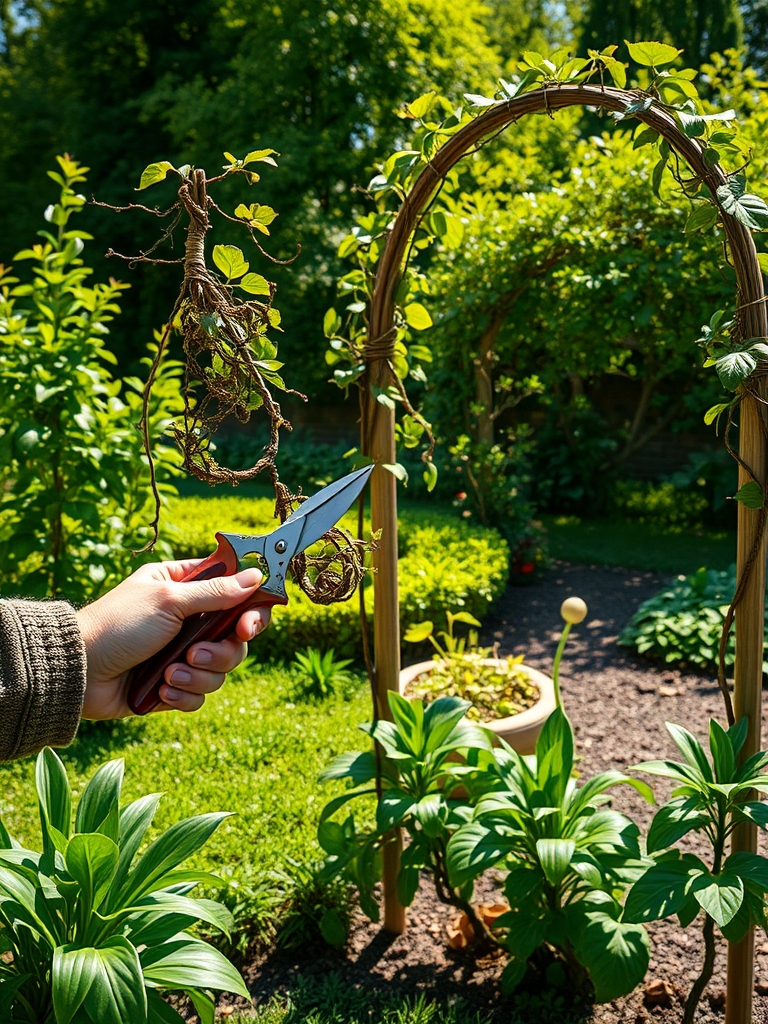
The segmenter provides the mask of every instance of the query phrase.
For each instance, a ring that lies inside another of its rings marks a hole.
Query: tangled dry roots
[[[174,328],[181,333],[185,364],[183,423],[174,425],[174,436],[183,457],[183,468],[205,482],[238,484],[267,470],[276,494],[275,516],[283,522],[306,497],[292,494],[279,480],[276,464],[280,429],[292,429],[270,391],[268,377],[276,375],[259,364],[270,344],[265,337],[270,326],[274,285],[267,303],[239,298],[208,269],[205,260],[205,236],[211,225],[208,211],[216,206],[208,195],[205,172],[195,169],[179,187],[177,208],[186,212],[189,220],[185,250],[183,282],[145,386],[141,425],[155,503],[155,517],[151,525],[154,534],[144,550],[151,549],[159,536],[160,498],[156,483],[149,428],[149,414],[152,385]],[[315,604],[328,604],[349,599],[365,575],[365,555],[372,545],[356,539],[336,526],[325,535],[325,551],[312,557],[300,552],[292,561],[291,568],[299,586]],[[259,460],[244,471],[221,466],[211,454],[211,438],[222,421],[231,415],[246,424],[253,411],[263,407],[269,420],[269,439]],[[286,388],[278,378],[281,389],[304,398],[300,393]]]

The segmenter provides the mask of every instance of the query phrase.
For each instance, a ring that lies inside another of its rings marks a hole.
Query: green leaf
[[[441,697],[428,704],[424,714],[424,722],[423,726],[425,734],[424,753],[431,754],[438,752],[446,744],[455,739],[458,747],[460,739],[467,738],[456,736],[457,727],[471,705],[469,701],[454,697]]]
[[[98,909],[104,896],[109,889],[118,863],[119,851],[116,843],[107,836],[97,833],[75,834],[69,841],[66,852],[66,861],[67,869],[80,886],[82,899],[89,910]]]
[[[418,803],[415,808],[415,815],[422,827],[425,834],[432,839],[436,838],[444,831],[448,809],[444,797],[440,794],[427,794]]]
[[[436,466],[433,462],[430,461],[426,463],[423,475],[423,479],[429,493],[433,491],[438,479],[438,470]]]
[[[161,182],[165,180],[168,174],[173,172],[178,173],[173,165],[167,161],[161,161],[147,166],[141,174],[140,184],[137,191],[143,190],[152,185]]]
[[[763,199],[755,195],[746,193],[746,179],[744,174],[734,174],[729,177],[728,181],[717,189],[717,197],[721,204],[723,211],[731,216],[752,230],[761,230],[768,226],[768,206]]]
[[[52,999],[56,1018],[56,1024],[68,1024],[80,1008],[97,975],[99,965],[93,948],[84,948],[59,946],[53,952],[51,984]]]
[[[103,764],[87,785],[79,801],[75,819],[75,831],[82,833],[100,831],[117,842],[119,829],[119,804],[124,771],[124,759],[117,759]]]
[[[448,843],[446,861],[450,878],[454,887],[459,887],[469,881],[478,877],[505,857],[514,847],[514,840],[506,836],[502,836],[481,822],[475,821],[462,826],[455,832]]]
[[[44,849],[49,853],[51,846],[48,831],[48,826],[55,828],[67,839],[71,833],[71,792],[65,769],[60,759],[51,748],[47,747],[38,754],[35,770],[36,784],[43,837]]]
[[[420,120],[431,110],[437,93],[433,90],[422,95],[410,103],[406,104],[406,108],[413,118]]]
[[[415,810],[416,803],[410,795],[397,788],[392,787],[383,794],[378,804],[376,816],[376,824],[379,832],[386,832],[398,825]]]
[[[648,969],[650,954],[650,945],[646,931],[642,925],[615,920],[606,913],[594,912],[586,914],[587,922],[579,939],[578,952],[593,985],[597,1002],[607,1002],[618,998],[630,992],[641,983]]]
[[[347,927],[339,912],[336,908],[329,908],[323,914],[319,923],[319,928],[324,941],[333,947],[342,949],[346,942],[348,932]]]
[[[228,281],[246,274],[249,268],[249,264],[245,259],[242,250],[235,246],[229,245],[216,245],[213,250],[212,257],[216,266],[225,276]]]
[[[666,727],[676,745],[690,766],[698,771],[706,782],[714,781],[712,770],[704,749],[696,738],[686,729],[673,723],[665,722]]]
[[[394,464],[381,464],[382,468],[387,470],[390,472],[405,485],[407,485],[408,479],[408,474],[406,468],[398,463]]]
[[[278,215],[274,209],[265,205],[255,203],[248,206],[244,204],[239,204],[235,211],[235,216],[242,219],[246,220],[250,226],[255,228],[265,235],[269,235],[270,233],[267,226],[273,222]]]
[[[333,307],[326,311],[323,322],[323,332],[325,337],[332,337],[338,334],[342,326],[342,320]]]
[[[161,798],[161,794],[149,794],[131,803],[121,812],[118,843],[120,854],[114,881],[114,892],[119,891],[130,868],[134,857],[153,818]]]
[[[679,858],[671,858],[663,860],[649,868],[634,884],[629,891],[623,911],[623,920],[636,923],[651,921],[670,916],[681,910],[687,902],[690,894],[690,885],[696,877],[708,874],[706,867],[699,859],[690,854],[686,854]]]
[[[184,1020],[177,1011],[161,998],[159,994],[153,989],[147,990],[148,1002],[148,1024],[179,1024]]]
[[[703,827],[710,821],[709,815],[697,810],[698,798],[677,797],[671,800],[658,811],[651,824],[647,839],[647,853],[652,854],[674,845],[681,838],[690,832]]]
[[[232,992],[249,1000],[249,994],[240,975],[229,961],[217,950],[203,942],[192,939],[185,935],[142,951],[140,957],[145,979],[154,984],[172,989],[207,988]]]
[[[432,318],[427,310],[421,303],[415,302],[407,304],[403,311],[406,321],[411,328],[421,331],[430,328],[433,324]]]
[[[704,418],[705,425],[711,425],[714,421],[718,419],[720,415],[730,407],[731,403],[720,403],[711,407],[706,411]]]
[[[265,277],[259,274],[253,273],[248,273],[238,282],[238,286],[250,294],[259,295],[270,295],[271,291],[269,283]]]
[[[154,889],[162,887],[164,876],[203,846],[223,821],[231,815],[221,812],[195,816],[173,825],[150,845],[129,874],[120,893],[121,900],[127,905]]]
[[[243,164],[247,165],[254,162],[263,162],[273,166],[277,166],[276,161],[271,157],[280,155],[275,149],[262,149],[249,152],[243,160]]]
[[[716,207],[708,203],[703,203],[696,206],[688,218],[684,229],[686,233],[708,230],[717,222],[718,216],[718,211]]]
[[[757,366],[757,359],[747,352],[731,352],[717,359],[715,363],[715,368],[722,384],[727,390],[735,391],[743,381],[747,379]]]
[[[93,980],[83,1002],[83,1006],[92,1020],[104,1024],[124,1024],[128,1021],[144,1024],[147,1020],[147,1005],[146,992],[137,950],[122,936],[113,936],[96,949],[80,950],[74,945],[60,947],[62,957],[72,954],[85,954],[93,957]]]
[[[215,1002],[212,996],[208,993],[197,989],[189,988],[187,992],[197,1012],[201,1024],[215,1024]]]
[[[764,502],[764,498],[763,489],[760,484],[755,481],[749,481],[740,488],[734,496],[734,499],[742,503],[748,508],[755,510],[763,508]]]
[[[433,622],[428,620],[421,623],[415,624],[409,627],[404,634],[403,639],[407,642],[417,643],[422,642],[432,635],[434,627]]]
[[[721,929],[731,921],[741,906],[744,896],[744,888],[742,880],[736,873],[726,871],[715,876],[709,874],[696,880],[692,887],[693,894],[700,905],[714,920]]]
[[[573,766],[573,732],[569,721],[562,709],[558,707],[548,717],[536,742],[537,776],[538,783],[544,794],[545,802],[548,806],[559,806],[563,801]]]
[[[650,67],[659,67],[675,60],[682,50],[657,41],[631,43],[625,40],[631,59],[638,65]]]
[[[575,849],[575,844],[572,840],[554,839],[538,839],[536,843],[536,849],[544,874],[551,885],[558,886],[571,867],[571,862]]]
[[[764,274],[768,274],[768,253],[761,252],[757,254],[757,257],[761,270]]]
[[[768,858],[754,853],[741,851],[730,855],[724,863],[724,873],[737,875],[745,882],[751,883],[757,886],[765,892],[768,892]]]

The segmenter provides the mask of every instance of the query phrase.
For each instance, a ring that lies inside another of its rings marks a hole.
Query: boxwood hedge
[[[443,621],[445,609],[462,609],[481,619],[505,588],[509,573],[509,546],[495,530],[469,525],[449,514],[429,509],[405,509],[400,510],[398,539],[400,563],[399,585],[401,627],[426,619]],[[362,654],[357,595],[347,602],[328,606],[315,606],[289,581],[289,606],[275,609],[269,634],[254,646],[259,656],[271,659],[292,659],[294,651],[310,645],[325,650],[332,647],[338,656],[359,658]],[[178,557],[202,557],[212,551],[215,531],[256,533],[274,530],[273,504],[268,498],[188,497],[172,499],[169,517],[173,527],[170,538]],[[369,575],[365,588],[367,610],[373,612],[373,589]],[[350,513],[343,523],[353,532],[356,528],[356,515]]]

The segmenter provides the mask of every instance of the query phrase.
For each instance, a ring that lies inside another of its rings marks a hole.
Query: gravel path
[[[616,638],[639,604],[654,593],[664,580],[651,573],[559,563],[531,588],[509,588],[482,636],[484,643],[499,642],[501,654],[525,652],[527,663],[548,673],[562,625],[558,608],[567,595],[581,596],[589,606],[588,618],[572,632],[560,673],[564,703],[574,725],[581,772],[587,776],[610,767],[621,768],[646,759],[677,755],[663,722],[676,721],[704,739],[710,717],[724,718],[719,690],[710,678],[650,665],[617,646]],[[346,950],[341,953],[316,953],[311,957],[271,953],[250,964],[251,989],[259,1004],[300,976],[322,976],[335,970],[350,986],[412,992],[424,991],[445,998],[464,998],[475,1006],[498,1006],[498,979],[503,963],[492,958],[479,961],[446,947],[444,927],[449,915],[424,881],[410,914],[408,931],[398,938],[387,935],[361,917],[356,922]],[[698,925],[683,931],[675,921],[651,926],[653,952],[646,983],[665,982],[673,993],[666,1005],[647,1006],[644,988],[617,1002],[597,1007],[589,1020],[595,1024],[672,1024],[682,1019],[682,996],[701,967]],[[697,1016],[699,1024],[724,1021],[725,943],[720,943],[714,976]],[[756,1024],[768,1024],[768,987],[768,941],[758,933],[754,999]],[[629,787],[618,787],[613,805],[633,816],[645,829],[653,810]],[[662,780],[652,780],[659,797],[666,797]],[[545,1019],[555,1024],[560,1015],[545,1014]],[[499,1020],[510,1021],[509,1012],[500,1011]],[[485,892],[492,902],[491,880]]]

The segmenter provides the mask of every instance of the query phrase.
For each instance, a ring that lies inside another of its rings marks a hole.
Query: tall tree
[[[740,47],[743,43],[744,25],[738,0],[587,0],[579,51],[606,46],[606,41],[619,43],[625,40],[657,39],[684,49],[686,66],[698,67],[707,60],[712,53]]]

